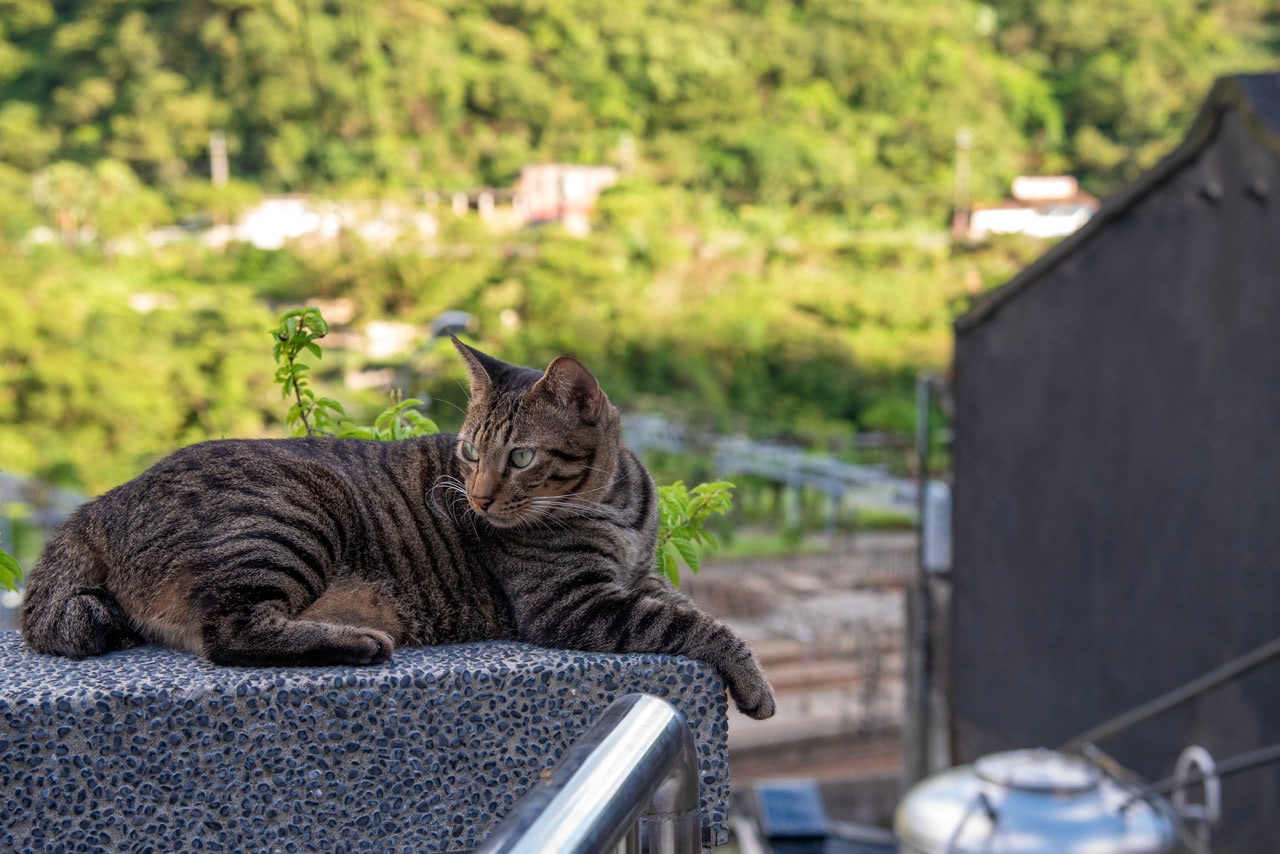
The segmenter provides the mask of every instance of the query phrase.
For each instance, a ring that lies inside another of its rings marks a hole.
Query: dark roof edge
[[[988,293],[971,309],[954,322],[957,337],[980,325],[1108,225],[1114,219],[1132,207],[1201,152],[1215,135],[1224,112],[1234,109],[1241,113],[1250,129],[1267,148],[1280,153],[1280,139],[1265,119],[1254,112],[1245,84],[1259,77],[1270,77],[1280,79],[1280,75],[1237,75],[1216,80],[1183,142],[1172,152],[1133,182],[1107,198],[1098,211],[1084,226],[1055,245],[1003,285]]]

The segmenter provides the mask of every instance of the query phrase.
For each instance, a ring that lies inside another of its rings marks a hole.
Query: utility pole
[[[951,229],[953,239],[960,239],[966,236],[969,230],[972,133],[966,128],[960,128],[955,134],[955,168],[953,214]]]
[[[630,131],[622,133],[619,139],[617,156],[620,174],[630,177],[634,173],[637,156],[637,148],[634,135]]]
[[[925,496],[928,480],[928,462],[930,429],[929,417],[933,376],[924,372],[916,378],[916,432],[918,533],[920,541],[920,560],[915,587],[908,592],[907,633],[908,637],[906,653],[907,673],[904,743],[905,785],[910,786],[930,775],[929,761],[931,724],[930,705],[932,689],[931,633],[932,605],[928,579],[923,563]]]
[[[949,600],[950,544],[950,491],[942,482],[931,482],[929,467],[932,404],[945,392],[945,379],[925,371],[917,377],[916,395],[917,500],[919,544],[917,581],[908,591],[906,670],[906,710],[904,726],[904,783],[911,785],[938,771],[950,762],[948,710],[942,693],[945,688],[944,652],[947,633],[946,605]]]
[[[210,136],[210,161],[211,183],[218,188],[225,187],[229,179],[229,166],[225,133],[221,130],[213,130]]]

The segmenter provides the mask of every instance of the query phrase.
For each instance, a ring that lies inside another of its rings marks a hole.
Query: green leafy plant
[[[437,424],[417,409],[425,403],[417,398],[400,399],[399,390],[392,392],[392,403],[387,409],[377,415],[372,426],[357,427],[346,424],[344,429],[339,435],[343,437],[371,439],[389,441],[439,433]]]
[[[660,526],[656,559],[657,569],[675,585],[679,585],[679,567],[682,561],[694,574],[698,571],[703,548],[718,548],[718,539],[704,527],[711,515],[723,515],[732,509],[734,484],[721,481],[700,484],[689,490],[681,480],[672,484],[659,487],[659,506]]]
[[[22,570],[14,557],[0,548],[0,587],[11,591],[16,590],[23,577]]]
[[[275,378],[281,386],[282,396],[287,399],[292,396],[294,401],[287,413],[286,420],[295,435],[334,435],[339,417],[346,415],[340,403],[330,398],[318,396],[311,390],[309,380],[310,366],[297,360],[304,349],[319,359],[324,354],[316,341],[328,334],[329,327],[318,308],[308,307],[286,311],[273,333],[275,340],[273,356],[278,365]]]
[[[311,366],[298,360],[305,350],[318,359],[323,357],[323,351],[317,341],[328,334],[329,327],[318,308],[309,307],[285,312],[272,333],[275,340],[273,356],[278,366],[275,379],[281,386],[283,398],[294,400],[285,418],[294,435],[394,440],[438,433],[438,425],[417,409],[425,404],[417,398],[401,399],[398,391],[393,392],[391,405],[376,417],[373,425],[356,425],[345,419],[345,411],[341,404],[332,398],[317,396],[310,386],[309,377]]]
[[[23,580],[24,575],[20,565],[14,555],[5,550],[4,543],[0,540],[0,590],[16,591]],[[8,546],[16,550],[16,534],[13,523],[16,520],[27,516],[29,508],[24,502],[9,502],[0,508],[8,519],[9,539]]]

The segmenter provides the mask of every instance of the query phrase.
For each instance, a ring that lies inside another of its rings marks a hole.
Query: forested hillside
[[[982,190],[998,193],[1016,172],[1071,169],[1098,191],[1158,158],[1216,75],[1269,63],[1277,35],[1276,6],[1268,0],[1068,0],[983,3],[928,0],[654,0],[630,4],[583,0],[194,0],[178,3],[155,0],[5,0],[0,6],[0,159],[20,169],[37,170],[63,158],[87,163],[111,156],[162,188],[204,173],[210,130],[226,130],[236,172],[273,190],[376,181],[402,186],[507,185],[525,163],[536,160],[602,161],[614,158],[622,134],[635,137],[642,172],[655,180],[715,191],[734,201],[797,203],[858,214],[871,202],[946,202],[956,129],[972,130]]]
[[[653,0],[636,4],[579,0],[186,0],[0,0],[0,317],[0,468],[42,474],[96,491],[136,471],[157,454],[205,436],[259,434],[279,423],[266,330],[277,307],[321,296],[353,298],[359,317],[423,321],[454,307],[476,315],[480,342],[506,358],[534,363],[573,349],[594,365],[614,398],[731,426],[835,446],[857,431],[907,429],[911,382],[916,370],[946,366],[951,319],[980,291],[999,283],[1045,247],[1023,242],[954,246],[945,237],[953,195],[957,131],[971,132],[974,198],[997,200],[1016,174],[1069,172],[1103,196],[1175,146],[1216,75],[1268,69],[1280,40],[1280,18],[1270,0],[1073,0],[982,3],[915,0]],[[373,249],[351,239],[302,250],[207,249],[194,242],[120,252],[107,238],[135,237],[188,216],[223,222],[259,194],[285,191],[416,202],[428,191],[510,186],[524,164],[555,161],[619,164],[628,177],[602,197],[591,237],[579,241],[554,228],[500,234],[446,215],[435,244]],[[456,368],[442,349],[418,364],[436,395],[457,400]],[[215,131],[225,134],[233,181],[221,189],[209,184],[209,141]],[[32,243],[31,228],[43,225],[71,238],[69,246]]]

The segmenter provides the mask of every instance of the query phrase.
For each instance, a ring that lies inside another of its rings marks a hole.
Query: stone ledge
[[[726,702],[721,681],[710,665],[659,654],[598,655],[503,642],[398,650],[390,664],[372,668],[221,668],[194,657],[148,646],[76,662],[30,653],[14,631],[0,634],[0,850],[269,851],[466,851],[477,847],[544,769],[550,768],[614,698],[636,691],[662,696],[682,711],[695,734],[701,777],[704,846],[726,842],[728,789]]]

